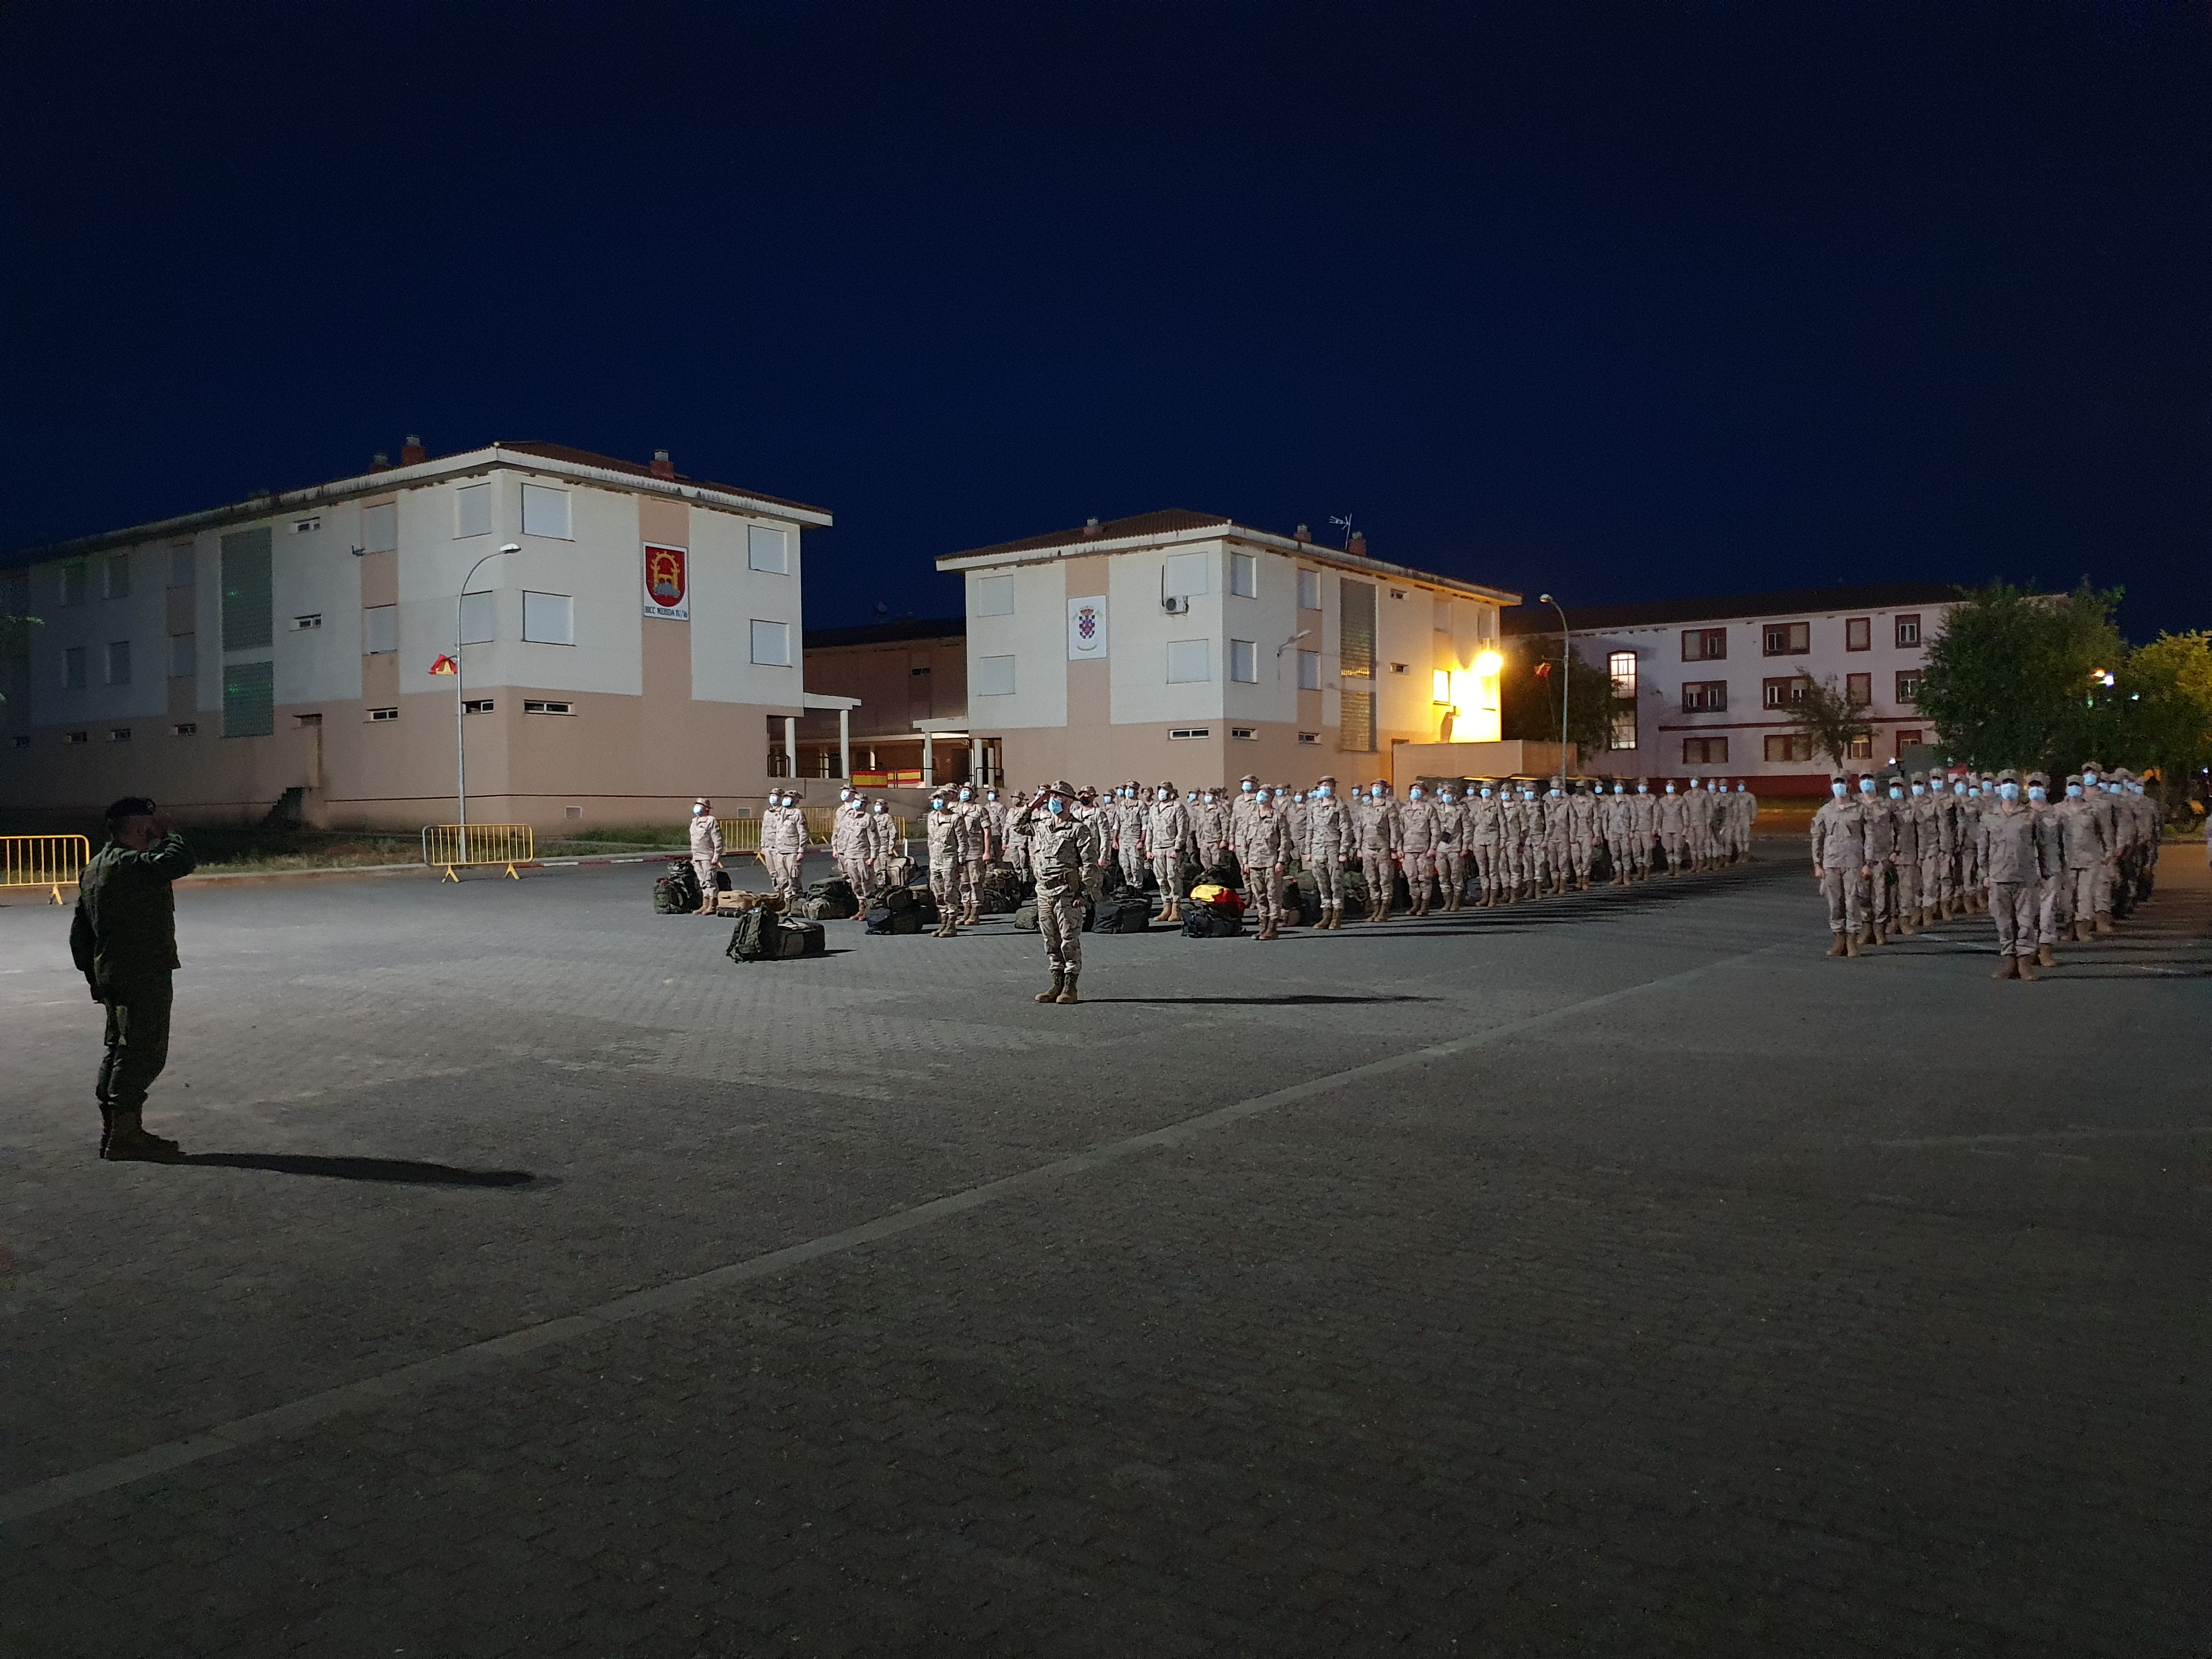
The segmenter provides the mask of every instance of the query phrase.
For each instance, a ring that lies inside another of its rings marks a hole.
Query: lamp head
[[[1549,604],[1556,603],[1553,596],[1547,592],[1540,594],[1540,603]]]
[[[519,544],[512,542],[502,545],[497,550],[500,554],[511,554],[520,550]]]
[[[1502,656],[1495,651],[1486,649],[1477,655],[1474,665],[1475,673],[1481,678],[1492,678],[1500,672],[1503,665]]]

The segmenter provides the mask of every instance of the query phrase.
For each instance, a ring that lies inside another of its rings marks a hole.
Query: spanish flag
[[[455,675],[458,672],[457,665],[451,656],[441,653],[428,672],[431,675]]]

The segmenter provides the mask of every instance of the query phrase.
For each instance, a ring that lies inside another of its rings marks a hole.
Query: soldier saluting
[[[178,1162],[182,1157],[178,1143],[145,1132],[141,1117],[148,1091],[166,1064],[177,957],[172,882],[196,867],[192,856],[151,799],[124,797],[107,808],[107,842],[82,872],[70,939],[73,960],[106,1012],[105,1054],[95,1086],[104,1122],[100,1156],[114,1161]]]
[[[1035,878],[1037,919],[1053,979],[1048,989],[1036,995],[1036,1002],[1073,1005],[1079,1001],[1077,985],[1082,965],[1083,906],[1086,873],[1101,852],[1097,827],[1074,812],[1076,790],[1063,781],[1039,792],[1013,820],[1013,830],[1027,838]]]

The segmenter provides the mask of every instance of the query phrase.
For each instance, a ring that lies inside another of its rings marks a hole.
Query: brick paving
[[[1083,1007],[1037,1008],[1035,936],[872,939],[839,924],[826,960],[738,967],[720,958],[726,925],[649,914],[649,867],[544,871],[520,883],[363,879],[187,891],[174,1060],[149,1118],[214,1161],[172,1170],[93,1161],[96,1013],[67,968],[63,911],[0,908],[0,1019],[7,1034],[0,1190],[0,1652],[11,1654],[1307,1653],[2200,1655],[2209,1650],[2205,1259],[2212,1204],[2212,1102],[2196,1073],[2212,1007],[2212,887],[2179,854],[2141,920],[2036,986],[1991,984],[1988,926],[1966,921],[1863,962],[1829,962],[1812,884],[1780,848],[1774,862],[1716,878],[1270,945],[1141,935],[1091,940]],[[357,1384],[376,1392],[271,1433],[225,1426]],[[479,1345],[530,1330],[556,1339],[453,1369]],[[98,1474],[106,1489],[55,1503],[45,1481]],[[708,1274],[781,1250],[800,1258],[749,1277]],[[150,1451],[181,1461],[134,1480],[116,1462]]]

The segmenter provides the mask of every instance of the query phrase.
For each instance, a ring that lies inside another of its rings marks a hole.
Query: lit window
[[[1901,704],[1915,704],[1919,699],[1923,680],[1922,671],[1899,671],[1895,677],[1895,701]]]
[[[1638,696],[1637,658],[1633,650],[1611,653],[1607,659],[1607,666],[1613,697],[1626,701],[1633,700]]]
[[[1616,711],[1613,717],[1609,733],[1608,748],[1614,750],[1634,750],[1638,746],[1638,722],[1636,712],[1632,708]]]
[[[1452,702],[1449,671],[1443,669],[1432,670],[1432,702],[1440,704],[1449,704]]]

